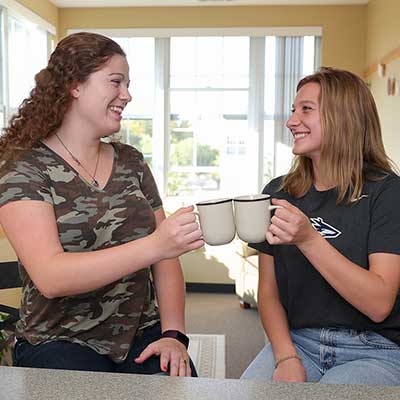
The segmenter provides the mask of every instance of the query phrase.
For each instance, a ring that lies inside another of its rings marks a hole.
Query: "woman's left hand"
[[[315,239],[320,238],[320,234],[314,229],[308,217],[296,207],[285,200],[272,199],[272,205],[279,205],[281,208],[276,209],[274,215],[271,219],[271,224],[266,233],[266,238],[269,243],[274,245],[279,244],[292,244],[297,245],[314,240]]]
[[[169,365],[170,376],[191,376],[191,370],[189,362],[189,356],[187,350],[184,345],[177,340],[172,338],[162,338],[147,346],[139,356],[133,360],[137,363],[142,363],[153,355],[160,356],[160,367],[162,372],[167,372]]]

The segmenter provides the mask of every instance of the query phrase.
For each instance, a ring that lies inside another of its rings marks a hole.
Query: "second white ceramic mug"
[[[235,226],[233,212],[232,199],[228,198],[224,198],[220,199],[208,200],[196,203],[200,224],[203,234],[203,238],[206,243],[210,245],[219,245],[226,244],[232,241],[235,236]]]
[[[281,207],[279,206],[274,206],[270,204],[270,195],[264,194],[257,194],[253,195],[249,195],[236,197],[233,199],[234,203],[235,224],[236,226],[237,234],[241,240],[250,243],[258,243],[266,240],[265,235],[270,224],[271,216],[271,211]]]

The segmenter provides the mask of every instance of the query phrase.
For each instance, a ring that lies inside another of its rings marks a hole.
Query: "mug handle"
[[[200,230],[201,229],[200,216],[198,211],[193,211],[193,214],[195,214],[197,221],[197,222],[200,226]]]
[[[199,224],[201,230],[200,216],[198,211],[193,211],[193,214],[195,214],[197,219],[197,223]],[[203,235],[201,237],[202,240],[204,240]]]
[[[269,208],[269,210],[274,210],[280,208],[284,208],[282,206],[276,205],[270,205]]]

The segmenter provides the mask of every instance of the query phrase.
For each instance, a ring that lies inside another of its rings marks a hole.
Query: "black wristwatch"
[[[177,340],[183,344],[186,348],[187,349],[189,345],[189,337],[187,336],[183,333],[177,330],[167,330],[162,333],[162,337],[165,338],[173,338]]]

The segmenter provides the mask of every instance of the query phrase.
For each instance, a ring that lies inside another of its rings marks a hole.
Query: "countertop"
[[[379,399],[386,400],[393,399],[400,400],[400,387],[394,387],[359,385],[331,385],[311,383],[268,383],[248,380],[189,378],[172,378],[164,376],[152,376],[106,373],[23,368],[9,367],[0,367],[0,400],[46,400],[50,399],[63,400],[79,400],[83,399],[108,400],[126,400],[131,399],[150,400],[161,399],[184,400],[199,399],[234,400],[257,399],[278,400],[310,400]]]

